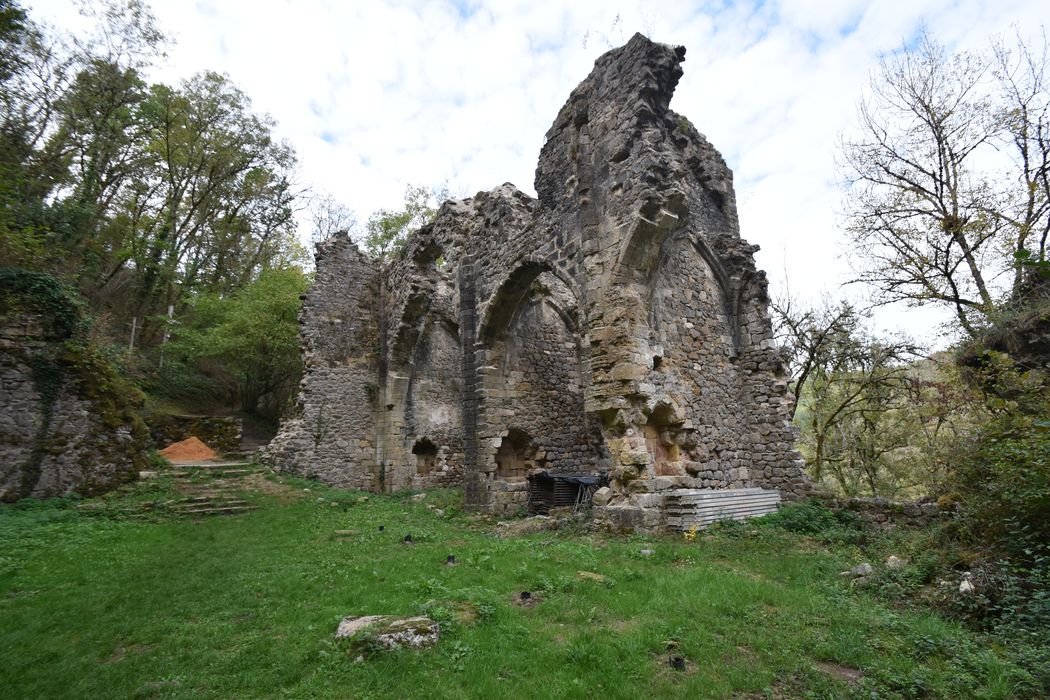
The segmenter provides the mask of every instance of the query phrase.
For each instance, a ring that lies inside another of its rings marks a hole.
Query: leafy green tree
[[[236,401],[245,412],[275,418],[297,386],[303,367],[299,351],[299,334],[298,317],[301,306],[300,295],[306,291],[310,280],[299,267],[264,270],[257,278],[229,297],[214,293],[202,293],[195,299],[187,315],[176,330],[174,339],[165,350],[172,359],[208,377],[226,401]],[[178,393],[178,387],[167,387],[170,392]]]
[[[224,76],[205,72],[175,87],[145,84],[140,71],[161,54],[165,40],[147,6],[139,0],[112,0],[85,6],[85,12],[97,20],[97,28],[83,37],[65,38],[39,30],[19,7],[8,1],[2,4],[4,53],[0,151],[0,261],[53,272],[76,284],[100,317],[120,329],[137,317],[139,343],[151,344],[160,338],[168,305],[178,308],[192,294],[208,291],[229,294],[252,281],[264,269],[298,263],[305,255],[295,236],[294,214],[299,206],[293,149],[272,137],[272,120],[253,112],[248,98]]]
[[[180,295],[200,286],[229,290],[248,281],[253,273],[289,247],[294,235],[294,154],[288,145],[274,141],[271,135],[272,122],[251,112],[249,99],[224,76],[206,72],[187,81],[179,90],[155,85],[148,106],[154,134],[150,149],[155,165],[137,185],[128,191],[127,211],[143,213],[134,222],[131,245],[124,261],[142,272],[135,291],[139,310],[145,314],[179,301]]]
[[[46,133],[52,128],[56,102],[66,86],[71,60],[60,52],[59,42],[41,30],[18,4],[7,0],[0,0],[0,263],[43,270],[62,257],[46,245],[42,233],[46,226],[47,197],[51,189],[55,170],[40,154]]]
[[[364,246],[367,251],[382,260],[389,260],[402,246],[410,233],[433,220],[437,210],[437,206],[449,196],[447,188],[432,190],[422,187],[409,185],[406,190],[403,208],[395,210],[382,209],[375,212],[369,217],[365,227]]]

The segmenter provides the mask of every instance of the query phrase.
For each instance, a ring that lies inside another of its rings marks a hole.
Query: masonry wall
[[[404,399],[405,413],[405,424],[402,432],[403,446],[408,452],[403,457],[408,488],[416,489],[457,485],[462,482],[463,461],[461,407],[462,385],[459,366],[460,354],[458,334],[448,321],[441,319],[430,323],[418,343],[413,355],[412,377]],[[430,444],[435,450],[430,459]]]
[[[731,173],[714,147],[684,118],[668,109],[686,52],[637,36],[599,58],[591,75],[576,88],[548,131],[536,171],[536,200],[508,184],[442,205],[434,222],[412,235],[396,259],[381,267],[358,253],[319,251],[318,282],[304,307],[304,348],[326,358],[303,379],[302,417],[274,449],[278,464],[334,482],[387,490],[463,482],[469,507],[503,513],[523,506],[527,497],[522,474],[532,469],[609,474],[614,492],[598,516],[629,527],[659,527],[661,492],[675,488],[778,487],[789,499],[809,490],[793,442],[787,376],[772,339],[765,275],[754,267],[755,248],[740,238]],[[379,339],[374,352],[347,346],[337,362],[322,335],[341,331],[325,317],[362,318]],[[339,429],[318,439],[307,427],[324,401],[340,404]],[[375,385],[375,401],[361,402],[361,391]]]
[[[305,371],[294,415],[282,422],[278,434],[259,456],[262,461],[274,464],[282,470],[345,488],[376,490],[382,487],[383,475],[377,467],[377,431],[382,413],[380,409],[379,360],[380,333],[378,305],[380,281],[376,266],[345,236],[337,236],[317,246],[315,283],[305,296],[300,322]]]
[[[12,501],[27,497],[46,498],[72,494],[95,495],[136,479],[139,470],[146,468],[151,441],[132,398],[117,388],[112,368],[94,362],[87,348],[50,333],[40,317],[31,315],[0,316],[0,501]]]

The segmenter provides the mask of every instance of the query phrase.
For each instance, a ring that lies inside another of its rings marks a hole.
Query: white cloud
[[[228,73],[258,108],[276,117],[279,135],[297,147],[305,181],[349,204],[363,221],[374,208],[398,206],[406,184],[448,184],[453,192],[472,193],[510,181],[529,193],[542,137],[573,87],[587,75],[599,53],[641,31],[659,41],[687,46],[686,72],[671,107],[685,115],[720,149],[735,172],[743,237],[763,247],[758,259],[777,289],[789,269],[791,285],[806,296],[816,296],[846,280],[849,271],[836,218],[840,195],[835,186],[834,154],[838,135],[852,125],[857,101],[880,52],[892,50],[925,22],[948,47],[979,46],[990,33],[1008,31],[1011,23],[1034,29],[1045,19],[1044,0],[786,0],[759,2],[661,2],[656,10],[640,2],[511,0],[391,2],[204,0],[158,0],[152,4],[161,24],[179,41],[154,78],[171,82],[208,68]],[[67,0],[26,0],[34,15],[68,27],[78,21]],[[919,315],[910,310],[879,319],[919,330],[930,326],[909,321]]]

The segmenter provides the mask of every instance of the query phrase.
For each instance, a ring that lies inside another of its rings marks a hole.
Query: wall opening
[[[674,476],[683,474],[680,463],[680,447],[673,442],[667,427],[655,423],[651,420],[642,428],[646,443],[656,475],[661,476]]]
[[[416,463],[417,475],[422,476],[428,475],[436,469],[437,463],[438,449],[436,445],[427,438],[422,438],[416,442],[412,449],[412,453],[416,456]]]
[[[551,508],[571,508],[573,513],[577,513],[592,502],[594,493],[599,488],[608,483],[606,477],[599,475],[578,475],[552,474],[546,471],[541,471],[528,476],[529,485],[527,510],[531,514],[549,515]]]
[[[497,477],[506,478],[524,478],[534,465],[535,449],[532,444],[532,440],[528,434],[513,427],[503,439],[495,456]]]

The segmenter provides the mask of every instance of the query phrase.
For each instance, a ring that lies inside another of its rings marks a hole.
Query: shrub
[[[830,509],[821,504],[818,500],[813,499],[802,502],[787,504],[775,513],[757,518],[753,522],[758,525],[776,527],[797,534],[815,537],[828,541],[835,541],[839,542],[854,541],[863,536],[863,524],[857,516],[847,511]]]
[[[13,267],[0,267],[0,314],[17,313],[33,313],[42,315],[48,332],[59,338],[71,338],[84,333],[89,325],[85,303],[75,290],[52,275]]]
[[[1044,422],[1022,416],[1011,415],[1002,417],[993,422],[977,437],[970,456],[959,467],[956,488],[961,498],[963,521],[970,537],[1000,554],[1029,565],[1039,559],[1046,560],[1050,555],[1050,432]]]

